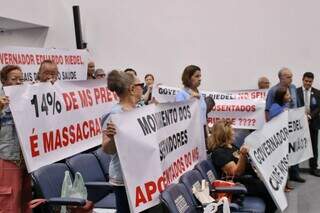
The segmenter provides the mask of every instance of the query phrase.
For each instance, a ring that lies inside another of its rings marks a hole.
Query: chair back
[[[172,184],[167,187],[161,194],[160,198],[161,200],[165,205],[167,209],[170,213],[192,213],[196,212],[196,208],[186,188],[183,184],[179,183],[177,184]]]

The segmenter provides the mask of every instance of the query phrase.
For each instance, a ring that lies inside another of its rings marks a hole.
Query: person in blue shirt
[[[279,87],[276,91],[275,93],[274,102],[271,106],[269,110],[269,116],[270,120],[275,117],[281,113],[287,108],[288,108],[288,104],[291,100],[291,96],[289,91],[288,88],[284,87]]]
[[[288,102],[289,104],[291,100],[291,96],[288,88],[286,87],[279,87],[275,92],[274,102],[271,106],[269,112],[269,116],[270,120],[272,119],[283,112],[288,108]],[[290,186],[288,182],[287,183],[285,188],[285,192],[289,192],[294,188]]]
[[[200,118],[202,126],[204,130],[205,142],[207,145],[207,137],[208,133],[207,126],[207,105],[205,100],[205,96],[199,92],[198,87],[200,86],[201,82],[201,68],[195,65],[188,65],[184,70],[182,76],[182,82],[184,87],[177,93],[175,99],[177,102],[184,101],[194,98],[199,99],[200,109]]]
[[[204,95],[201,94],[198,89],[201,83],[201,70],[198,66],[194,65],[188,65],[184,70],[182,76],[182,82],[184,86],[176,95],[175,99],[177,102],[184,101],[188,100],[192,98],[195,98],[200,100],[200,107],[201,113],[200,111],[201,119],[201,123],[204,125],[208,124],[207,123],[206,118],[206,114],[207,108]]]
[[[275,94],[276,90],[280,87],[284,87],[288,88],[291,98],[290,102],[287,104],[288,108],[296,108],[300,105],[299,101],[297,97],[297,93],[296,86],[292,83],[292,79],[293,75],[290,69],[286,68],[282,68],[278,73],[279,81],[279,83],[269,89],[267,96],[266,103],[265,111],[266,119],[268,122],[270,119],[270,109],[272,105],[275,101]],[[290,180],[302,183],[306,181],[300,176],[299,167],[298,165],[294,165],[290,167],[289,172]]]

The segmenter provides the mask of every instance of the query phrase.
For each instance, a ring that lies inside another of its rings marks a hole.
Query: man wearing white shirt
[[[297,88],[297,95],[299,100],[300,106],[304,106],[308,118],[309,124],[310,134],[312,143],[313,153],[314,157],[309,160],[310,170],[310,174],[320,177],[320,171],[317,169],[318,165],[317,163],[318,159],[318,132],[320,128],[320,115],[319,117],[320,109],[320,91],[312,87],[312,85],[314,78],[314,74],[310,72],[305,72],[302,79],[303,83],[302,87]]]

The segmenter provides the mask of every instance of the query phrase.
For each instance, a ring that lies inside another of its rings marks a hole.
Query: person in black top
[[[212,133],[208,141],[208,148],[211,153],[211,159],[218,172],[221,176],[225,175],[228,177],[232,177],[235,182],[239,182],[245,185],[248,191],[247,195],[257,196],[261,198],[265,201],[266,205],[266,212],[268,213],[275,212],[277,208],[266,188],[264,184],[257,176],[255,172],[250,164],[247,159],[248,147],[244,146],[245,145],[241,146],[240,150],[235,146],[233,145],[234,137],[234,131],[232,127],[230,122],[224,121],[218,121],[212,128]]]

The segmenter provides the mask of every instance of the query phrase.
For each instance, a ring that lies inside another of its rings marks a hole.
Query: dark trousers
[[[114,189],[115,194],[116,202],[117,213],[129,213],[130,211],[129,203],[128,203],[126,191],[124,186],[115,186]]]
[[[296,165],[290,166],[289,169],[289,178],[292,179],[299,177],[300,177],[300,173],[299,166],[297,163]]]
[[[315,129],[310,126],[309,125],[311,140],[312,143],[313,155],[315,157],[311,158],[310,157],[309,163],[310,169],[313,170],[317,169],[318,165],[317,160],[318,162],[318,129]]]
[[[260,198],[263,199],[266,205],[266,208],[265,213],[274,213],[277,209],[276,205],[273,200],[267,189],[264,184],[261,180],[255,177],[245,178],[241,178],[240,176],[240,178],[236,180],[245,185],[247,189],[247,194],[245,195],[251,196],[255,196]]]

